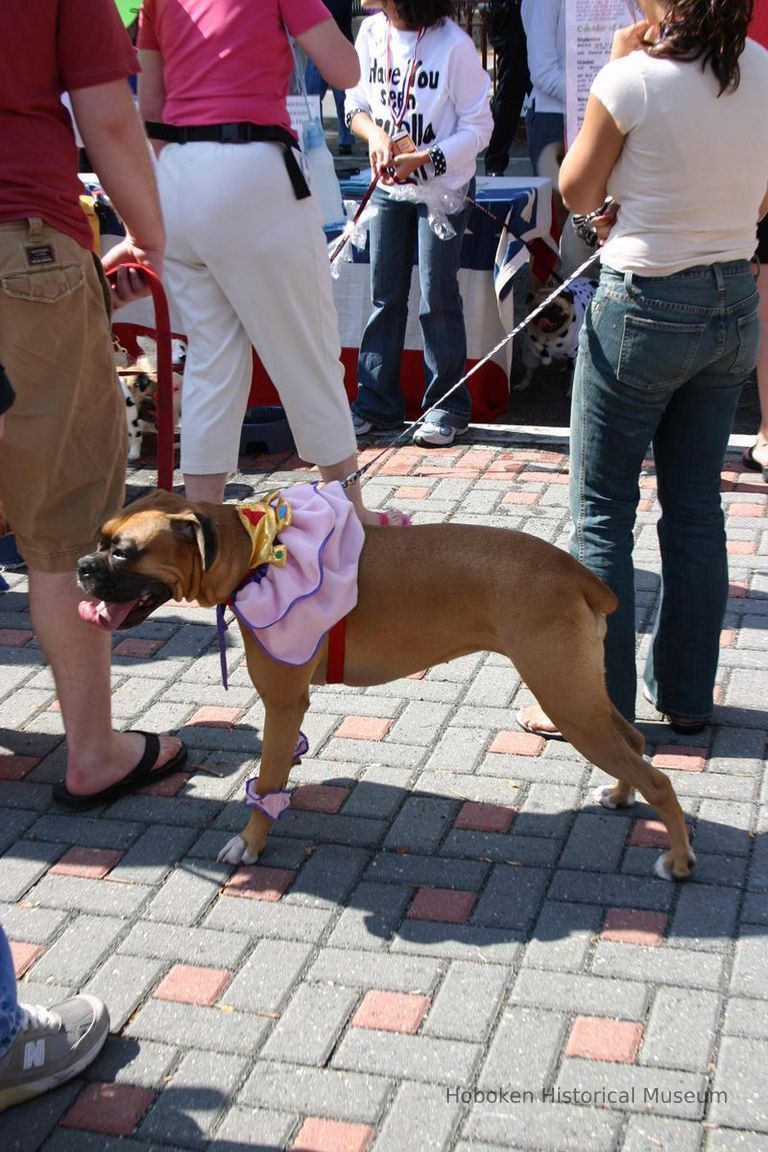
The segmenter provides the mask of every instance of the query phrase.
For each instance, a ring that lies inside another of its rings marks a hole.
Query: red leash
[[[158,473],[157,488],[172,491],[174,464],[174,438],[171,328],[168,304],[162,281],[153,270],[139,263],[124,263],[120,267],[139,270],[148,283],[154,304],[157,359],[157,469]],[[114,284],[116,269],[107,278]]]

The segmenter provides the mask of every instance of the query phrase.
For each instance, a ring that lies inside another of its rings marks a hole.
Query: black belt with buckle
[[[235,144],[258,142],[273,142],[282,145],[287,170],[296,198],[302,199],[311,195],[310,190],[293,150],[298,146],[296,140],[285,128],[275,125],[261,125],[248,122],[239,122],[223,124],[180,126],[147,121],[144,126],[148,136],[153,139],[182,144],[193,142],[213,142]]]

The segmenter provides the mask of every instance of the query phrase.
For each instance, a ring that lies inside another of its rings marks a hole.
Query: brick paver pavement
[[[264,720],[234,627],[228,631],[229,692],[222,689],[213,612],[169,604],[114,647],[114,713],[122,727],[176,728],[190,745],[192,770],[86,816],[63,813],[51,804],[50,785],[62,775],[61,721],[50,677],[30,629],[25,576],[9,573],[10,591],[0,597],[0,917],[13,944],[24,999],[50,1005],[77,988],[95,992],[109,1003],[114,1033],[85,1077],[0,1117],[2,1152],[294,1149],[310,1152],[657,1152],[768,1150],[768,965],[768,845],[764,777],[768,697],[768,489],[733,450],[723,473],[732,585],[723,638],[716,723],[697,738],[679,739],[638,704],[650,756],[671,775],[695,833],[699,864],[691,884],[672,887],[650,871],[664,837],[647,806],[614,813],[596,808],[589,795],[600,774],[568,746],[517,732],[512,712],[531,698],[513,668],[500,656],[476,654],[399,682],[363,689],[336,686],[314,690],[306,727],[312,750],[292,775],[298,802],[277,824],[258,866],[238,869],[216,862],[218,849],[243,822],[243,781],[254,772]],[[432,453],[404,447],[377,460],[366,483],[368,503],[401,505],[419,522],[446,520],[522,528],[565,547],[568,532],[566,448],[494,431]],[[648,621],[659,591],[654,473],[648,463],[637,530],[639,660],[648,649]],[[294,457],[246,459],[227,495],[237,498],[308,475]],[[132,494],[154,481],[150,471],[132,473]]]

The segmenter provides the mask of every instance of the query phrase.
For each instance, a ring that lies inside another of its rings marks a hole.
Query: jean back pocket
[[[658,391],[684,383],[692,374],[706,329],[706,323],[686,323],[628,315],[623,318],[623,329],[618,359],[617,376],[625,384],[648,391]]]

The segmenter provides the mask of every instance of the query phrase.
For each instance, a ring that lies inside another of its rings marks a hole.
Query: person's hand
[[[392,161],[381,182],[388,185],[407,182],[413,172],[428,163],[429,159],[428,153],[416,151],[394,156]]]
[[[592,220],[591,224],[598,237],[599,245],[604,244],[607,239],[610,232],[616,221],[618,212],[620,205],[613,200],[609,206],[603,214],[596,217]]]
[[[392,164],[394,157],[394,151],[392,141],[385,131],[378,127],[374,127],[368,137],[369,159],[372,172],[374,176],[385,177],[387,168]]]
[[[617,30],[613,37],[610,59],[615,60],[625,57],[635,51],[644,50],[657,42],[660,36],[660,26],[650,21],[641,21],[631,25]]]
[[[102,260],[105,273],[117,273],[110,280],[113,309],[117,309],[143,298],[150,294],[149,280],[137,269],[130,269],[123,266],[127,263],[136,263],[146,266],[161,277],[163,264],[163,248],[140,247],[131,237],[128,236],[105,254]]]

